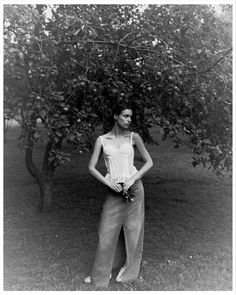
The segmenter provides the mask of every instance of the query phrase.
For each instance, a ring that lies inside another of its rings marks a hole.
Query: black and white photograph
[[[235,22],[235,5],[233,1],[217,1],[128,1],[124,2],[74,1],[3,1],[1,5],[2,27],[2,148],[3,152],[2,245],[2,291],[64,291],[154,291],[164,293],[183,291],[210,291],[234,294],[235,290],[235,230],[233,172],[233,113],[235,50],[234,46]]]

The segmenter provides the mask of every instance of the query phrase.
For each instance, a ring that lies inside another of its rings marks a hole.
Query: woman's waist
[[[104,176],[107,178],[116,182],[124,182],[126,181],[135,174],[138,170],[133,165],[132,169],[131,169],[125,173],[120,173],[116,171],[117,172],[112,171],[108,171],[106,175]]]

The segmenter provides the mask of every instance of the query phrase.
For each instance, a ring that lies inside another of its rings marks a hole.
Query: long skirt
[[[144,223],[144,188],[141,180],[137,180],[131,187],[132,192],[135,196],[134,202],[126,202],[114,192],[109,193],[104,204],[100,220],[98,232],[98,244],[92,269],[91,276],[92,282],[98,287],[108,287],[111,272],[113,268],[123,266],[125,269],[121,277],[122,283],[137,278],[139,273],[143,249]]]

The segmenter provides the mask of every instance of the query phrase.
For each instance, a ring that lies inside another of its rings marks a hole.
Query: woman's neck
[[[121,128],[115,123],[111,131],[112,135],[113,133],[115,137],[120,137],[126,134],[127,134],[127,130]]]

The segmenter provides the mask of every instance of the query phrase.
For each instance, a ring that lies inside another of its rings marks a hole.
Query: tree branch
[[[120,41],[121,42],[133,32],[130,32],[126,34],[119,42],[120,45]]]
[[[162,42],[164,44],[165,44],[166,47],[168,47],[168,44],[164,41],[158,37],[154,35],[142,35],[140,36],[139,36],[130,41],[129,41],[128,45],[129,45],[133,42],[144,37],[149,38],[155,38]]]
[[[156,54],[161,52],[159,51],[147,49],[146,47],[133,47],[123,44],[106,41],[92,40],[87,41],[79,40],[75,40],[71,41],[62,41],[57,44],[61,44],[82,43],[89,43],[104,44],[109,45],[118,46],[118,50],[120,46],[121,47],[125,47],[123,48],[133,49],[137,51],[140,50],[147,52],[153,53]],[[169,59],[171,59],[177,63],[181,64],[182,65],[186,65],[181,62],[173,58],[169,57]]]
[[[230,50],[226,50],[228,51],[221,57],[211,66],[205,70],[200,72],[198,72],[198,74],[202,74],[208,72],[213,69],[214,69],[216,65],[222,61],[232,50],[232,48],[228,49]]]
[[[161,51],[152,50],[144,47],[138,46],[131,46],[119,43],[111,42],[107,41],[93,40],[83,41],[85,40],[75,40],[71,41],[61,41],[57,44],[61,45],[59,44],[84,43],[90,43],[103,44],[115,46],[118,46],[117,51],[119,50],[119,47],[125,47],[123,48],[133,49],[137,51],[139,50],[156,54],[159,54],[160,52]],[[228,53],[232,51],[232,48],[230,48],[224,55],[224,56],[218,59],[212,66],[205,70],[200,72],[197,73],[200,74],[201,74],[209,71],[215,67]],[[192,67],[187,65],[182,62],[171,57],[168,57],[168,58],[173,60],[173,61],[189,68],[193,68]],[[158,39],[163,42],[166,46],[168,46],[165,42],[157,37],[153,36],[149,36],[152,37],[154,37]],[[129,35],[127,34],[124,38]],[[143,36],[139,37],[140,38]],[[119,41],[120,42],[122,39]]]

